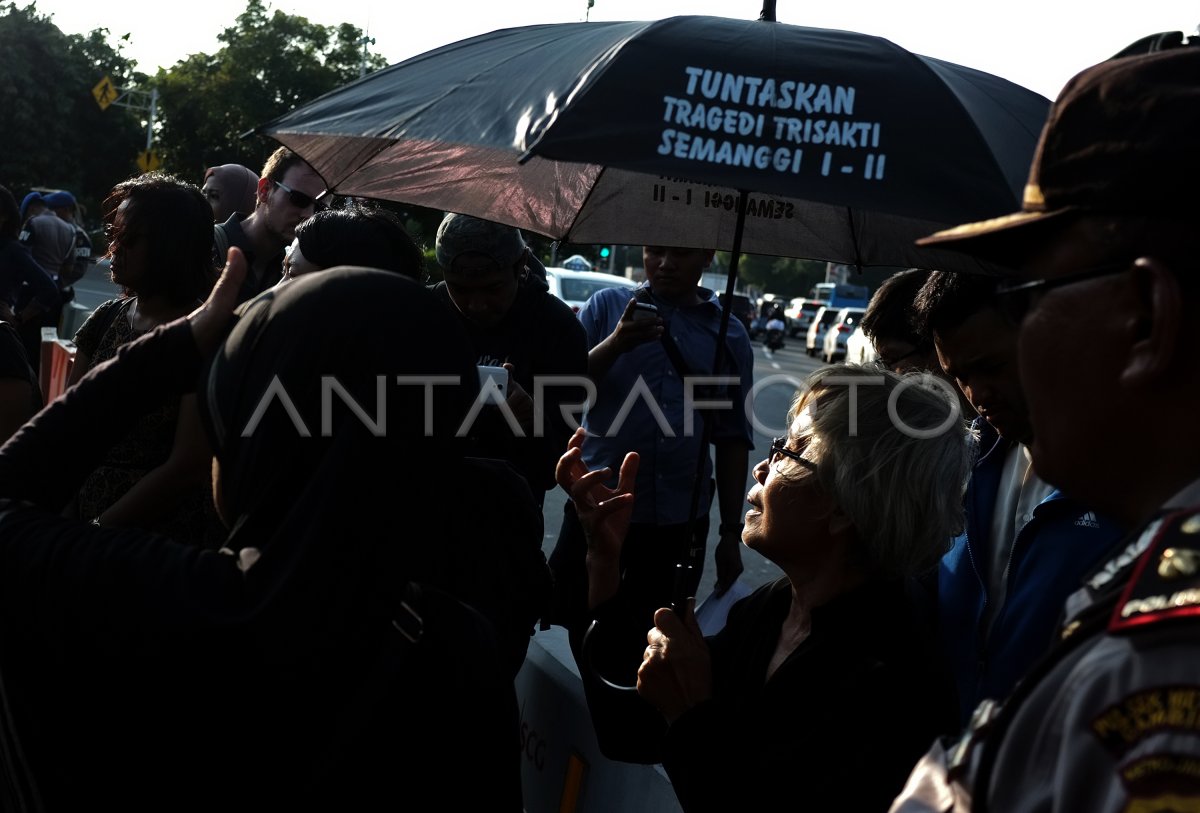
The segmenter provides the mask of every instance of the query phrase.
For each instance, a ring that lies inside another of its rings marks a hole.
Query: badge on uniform
[[[1110,620],[1109,631],[1113,633],[1127,632],[1145,625],[1167,620],[1200,615],[1200,512],[1193,508],[1164,517],[1157,534],[1141,558]]]

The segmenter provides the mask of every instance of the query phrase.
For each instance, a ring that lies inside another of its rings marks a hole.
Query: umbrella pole
[[[688,588],[690,572],[693,568],[703,569],[704,563],[700,554],[703,548],[694,545],[704,469],[709,456],[713,422],[711,413],[703,415],[702,441],[699,448],[692,494],[686,543],[688,547],[676,569],[676,576],[672,596],[672,607],[679,613],[687,611]],[[749,195],[748,190],[740,190],[734,236],[727,280],[712,368],[712,376],[720,375],[724,365],[726,350],[726,342],[731,314]],[[713,499],[719,498],[714,492]]]
[[[672,607],[679,615],[688,612],[690,574],[695,566],[702,569],[704,562],[698,555],[699,550],[692,545],[696,530],[702,478],[712,432],[711,415],[704,415],[702,439],[697,462],[697,470],[691,497],[691,509],[685,543],[686,547],[676,565],[672,596]],[[714,356],[713,375],[717,375],[724,361],[726,339],[732,310],[733,292],[736,286],[737,271],[748,204],[748,191],[742,190],[739,194],[737,217],[724,301]],[[637,691],[636,682],[626,685],[619,684],[604,675],[593,661],[593,649],[600,624],[594,619],[586,631],[581,644],[582,655],[580,667],[585,669],[597,680],[613,691],[631,693]]]

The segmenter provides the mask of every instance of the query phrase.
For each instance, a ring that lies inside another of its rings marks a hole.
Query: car
[[[872,342],[866,335],[862,328],[860,319],[853,332],[847,340],[845,358],[847,362],[858,364],[870,364],[876,362],[879,357]]]
[[[823,305],[818,301],[801,297],[792,299],[785,311],[789,327],[789,334],[794,337],[807,333],[812,324],[813,318]]]
[[[822,342],[822,358],[827,364],[831,364],[846,357],[847,343],[850,335],[855,329],[866,308],[844,307],[835,311],[835,316],[825,333]]]
[[[807,331],[806,344],[806,353],[810,356],[814,356],[823,351],[823,342],[827,329],[837,317],[837,309],[821,306],[813,317]]]
[[[755,317],[755,310],[754,306],[749,298],[743,295],[734,293],[733,298],[733,304],[731,310],[732,314],[740,320],[749,334],[751,328],[751,324]],[[722,306],[724,306],[726,294],[720,293],[718,296]]]
[[[595,292],[606,288],[617,287],[635,289],[639,284],[627,278],[601,272],[581,271],[558,267],[548,267],[546,273],[549,293],[563,301],[577,313],[580,309]]]

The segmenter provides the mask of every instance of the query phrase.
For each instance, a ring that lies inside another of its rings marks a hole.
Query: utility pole
[[[374,45],[376,40],[367,36],[365,31],[363,36],[359,41],[362,46],[362,52],[360,64],[360,78],[365,76],[368,53],[368,45]]]

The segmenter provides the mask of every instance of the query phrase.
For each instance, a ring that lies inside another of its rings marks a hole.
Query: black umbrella
[[[924,266],[979,272],[988,270],[956,254],[917,249],[912,241],[946,225],[1002,214],[1019,205],[1023,183],[1050,102],[1038,94],[995,76],[911,53],[879,37],[776,23],[695,16],[645,22],[552,24],[503,30],[454,43],[376,72],[257,129],[303,155],[337,193],[393,200],[476,215],[573,243],[667,244],[735,249],[741,192],[747,193],[741,250],[864,265]]]
[[[884,39],[850,32],[703,16],[685,16],[650,22],[556,24],[507,29],[450,44],[369,75],[257,129],[302,155],[339,194],[392,200],[481,217],[573,243],[651,244],[726,249],[732,253],[714,370],[719,370],[741,251],[866,265],[903,265],[987,273],[991,270],[958,254],[916,248],[913,240],[951,224],[1000,215],[1020,206],[1021,190],[1050,101],[1031,91],[989,74],[909,52]]]

